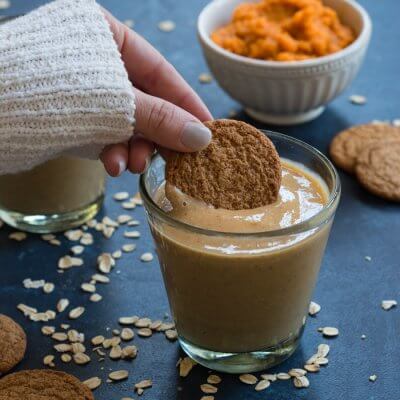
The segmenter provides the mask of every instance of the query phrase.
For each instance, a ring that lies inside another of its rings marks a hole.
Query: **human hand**
[[[204,103],[166,59],[142,37],[117,20],[107,11],[103,10],[121,54],[130,78],[134,86],[136,108],[135,117],[136,121],[135,134],[128,143],[110,145],[105,148],[100,157],[109,175],[118,176],[127,169],[134,173],[140,173],[145,170],[156,147],[171,149],[184,152],[200,150],[208,145],[211,139],[211,132],[200,122],[212,119],[211,115]]]

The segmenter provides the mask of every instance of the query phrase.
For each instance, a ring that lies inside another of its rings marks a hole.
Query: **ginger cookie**
[[[91,393],[90,389],[73,376],[60,371],[46,370],[25,370],[20,372],[14,373],[6,376],[0,380],[0,400],[55,400],[94,400],[93,394]]]
[[[330,146],[330,155],[335,164],[346,171],[352,173],[354,172],[357,157],[363,149],[374,143],[383,141],[400,139],[400,128],[385,124],[366,124],[364,125],[357,125],[343,131],[336,135]]]
[[[5,315],[0,314],[0,374],[8,372],[22,360],[24,356],[27,344],[26,334],[19,324],[18,324],[13,320]]]
[[[359,181],[367,190],[374,194],[389,200],[400,202],[400,139],[399,141],[376,143],[371,145],[362,151],[357,159],[356,174]]]
[[[174,153],[168,158],[166,168],[166,180],[186,194],[202,201],[215,207],[233,210],[257,208],[275,202],[278,196],[281,182],[281,165],[279,156],[272,142],[259,130],[243,122],[231,120],[215,120],[204,124],[212,131],[213,137],[211,142],[207,148],[195,153]]]

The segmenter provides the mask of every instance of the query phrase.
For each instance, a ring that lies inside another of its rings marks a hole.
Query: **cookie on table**
[[[9,371],[20,362],[23,358],[26,350],[27,342],[26,334],[20,325],[6,315],[0,314],[0,375]]]
[[[279,156],[273,144],[261,131],[241,121],[227,120],[217,120],[204,123],[212,131],[213,137],[211,143],[207,148],[195,153],[174,153],[168,158],[166,166],[166,180],[186,194],[202,201],[215,207],[233,210],[257,208],[275,202],[278,196],[281,182],[281,165]]]
[[[91,393],[90,389],[73,376],[60,371],[46,370],[26,370],[19,372],[10,374],[0,380],[0,400],[63,400],[94,400],[93,394]]]
[[[353,173],[355,168],[357,158],[361,151],[370,145],[380,141],[400,140],[400,128],[386,124],[366,124],[362,125],[357,125],[343,131],[336,135],[331,143],[329,152],[332,159],[337,166],[348,172]]]
[[[374,194],[389,200],[400,202],[400,139],[399,141],[376,143],[371,145],[362,151],[357,158],[356,171],[356,175],[360,183],[369,191]]]

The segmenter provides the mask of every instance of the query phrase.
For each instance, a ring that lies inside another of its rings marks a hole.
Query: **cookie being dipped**
[[[241,210],[258,208],[273,203],[277,200],[281,183],[281,165],[279,156],[272,142],[259,130],[244,122],[231,120],[217,120],[204,123],[212,132],[213,138],[208,147],[196,153],[172,153],[166,163],[166,181],[190,196],[215,207],[231,210]]]
[[[89,388],[73,376],[63,372],[50,370],[26,370],[8,375],[0,380],[0,400],[56,400],[94,400],[94,397]]]
[[[26,350],[27,342],[27,338],[25,333],[21,326],[12,319],[5,315],[0,314],[0,375],[9,371],[19,363],[23,358]]]

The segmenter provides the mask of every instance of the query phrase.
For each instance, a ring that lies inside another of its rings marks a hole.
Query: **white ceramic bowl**
[[[352,0],[323,0],[324,4],[336,10],[342,22],[352,28],[358,37],[351,45],[336,53],[326,56],[303,61],[285,62],[258,60],[237,55],[222,48],[211,40],[210,35],[215,29],[229,22],[234,8],[245,0],[213,0],[205,7],[198,18],[198,34],[209,68],[220,85],[230,96],[242,104],[249,115],[264,122],[285,125],[295,124],[312,120],[321,114],[325,105],[339,95],[352,81],[358,73],[368,47],[372,29],[371,21],[367,13],[359,4]]]

